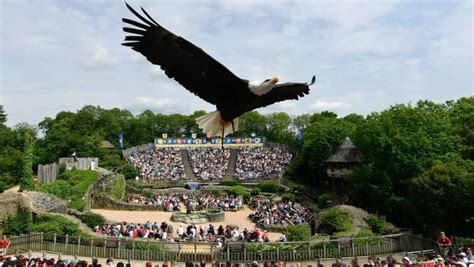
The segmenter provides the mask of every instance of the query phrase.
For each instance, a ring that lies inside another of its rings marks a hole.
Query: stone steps
[[[239,149],[233,148],[231,148],[230,152],[230,156],[228,162],[227,168],[224,177],[226,179],[233,179],[234,177],[236,166],[236,165],[238,154]]]
[[[194,173],[192,169],[192,167],[186,149],[180,149],[180,151],[182,158],[183,163],[185,171],[186,179],[191,180],[197,180],[197,178]]]

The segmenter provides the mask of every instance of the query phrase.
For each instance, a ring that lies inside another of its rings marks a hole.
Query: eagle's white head
[[[279,80],[277,77],[273,77],[273,78],[262,80],[264,81],[249,81],[248,86],[251,91],[255,94],[258,95],[262,95],[267,93],[272,90],[275,85]]]

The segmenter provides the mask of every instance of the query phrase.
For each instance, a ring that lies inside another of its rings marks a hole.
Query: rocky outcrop
[[[188,214],[181,212],[173,212],[171,219],[171,221],[176,222],[181,222],[187,224],[199,224],[211,222],[216,222],[223,221],[225,218],[225,214],[223,211],[215,210],[211,210],[213,211],[208,211],[196,212],[189,214]]]
[[[12,215],[17,213],[19,209],[26,209],[30,210],[30,204],[28,200],[25,196],[24,194],[16,192],[5,192],[0,194],[0,221],[3,221],[7,216]]]
[[[67,214],[67,203],[63,200],[55,196],[49,194],[38,192],[28,192],[24,194],[28,197],[29,205],[33,211],[37,211],[36,210],[44,212],[51,212],[63,214]]]

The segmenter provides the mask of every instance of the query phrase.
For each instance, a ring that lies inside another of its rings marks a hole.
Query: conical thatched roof
[[[346,138],[342,144],[341,144],[337,150],[326,162],[331,163],[350,163],[357,162],[357,149],[349,137],[346,137]]]

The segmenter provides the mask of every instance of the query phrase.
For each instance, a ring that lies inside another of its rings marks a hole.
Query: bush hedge
[[[219,182],[220,185],[229,186],[234,186],[242,184],[239,182],[241,181],[236,180],[226,179]]]
[[[241,196],[245,199],[248,199],[250,197],[250,193],[244,187],[240,185],[235,185],[237,186],[232,186],[232,187],[228,189],[228,193],[233,195],[236,196]]]
[[[287,236],[289,241],[305,241],[310,239],[311,237],[311,231],[309,225],[292,225],[287,227]]]
[[[261,192],[274,193],[280,192],[279,191],[281,186],[276,182],[274,181],[261,181],[258,185],[259,189],[260,187]]]
[[[325,194],[321,194],[317,199],[317,202],[318,206],[320,209],[324,209],[328,207],[329,205],[328,201],[333,201],[334,197],[333,198],[333,194],[329,193],[323,193]]]
[[[260,194],[261,193],[261,189],[257,187],[256,187],[251,190],[251,194],[252,196],[256,196]]]
[[[367,218],[366,217],[366,222],[368,223],[371,228],[372,232],[382,234],[384,234],[384,230],[386,223],[385,219],[374,214],[369,214]]]
[[[290,193],[286,193],[281,196],[282,200],[286,201],[290,201],[294,203],[296,198],[296,196],[294,194]]]
[[[106,220],[102,215],[90,212],[87,212],[80,216],[80,220],[89,227],[92,228],[98,225],[103,225],[106,221]]]
[[[322,233],[333,234],[340,232],[344,232],[349,231],[352,227],[352,220],[349,215],[338,210],[339,209],[332,208],[324,210],[320,213],[319,229]]]

